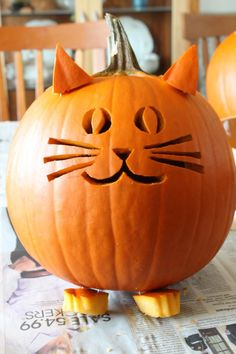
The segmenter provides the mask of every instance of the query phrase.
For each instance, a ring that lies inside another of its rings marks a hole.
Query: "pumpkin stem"
[[[105,70],[96,74],[95,76],[108,76],[116,74],[131,75],[138,71],[142,71],[139,65],[134,52],[129,42],[128,38],[124,29],[119,19],[114,16],[110,14],[106,14],[105,17],[108,26],[110,30],[109,43],[109,53],[111,57],[110,64]]]

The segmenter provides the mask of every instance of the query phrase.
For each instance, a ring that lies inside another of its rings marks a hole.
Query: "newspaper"
[[[63,313],[62,309],[63,299],[63,289],[75,286],[50,274],[28,255],[17,238],[8,217],[4,192],[1,187],[0,232],[0,282],[1,286],[0,297],[0,354],[50,354],[54,353],[63,354],[82,353],[101,354],[109,352],[119,354],[154,353],[167,354],[198,353],[212,354],[223,353],[236,353],[236,231],[231,231],[225,243],[214,259],[204,268],[193,276],[173,286],[181,291],[181,313],[171,318],[157,319],[146,316],[140,313],[134,302],[131,293],[110,291],[108,312],[101,316],[89,316],[77,313]],[[5,166],[2,157],[6,155],[12,134],[9,130],[9,141],[2,142],[0,129],[0,153],[1,171]]]

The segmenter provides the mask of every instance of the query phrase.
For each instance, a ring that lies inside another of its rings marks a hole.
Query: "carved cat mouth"
[[[86,180],[92,184],[102,185],[114,183],[114,182],[118,181],[123,174],[127,175],[129,178],[136,182],[146,184],[153,184],[160,183],[165,179],[166,175],[154,176],[145,176],[136,174],[131,171],[127,165],[125,159],[124,159],[121,167],[120,170],[113,175],[107,178],[102,179],[98,179],[91,176],[85,171],[81,174],[85,179]]]
[[[201,160],[201,151],[188,151],[164,150],[163,148],[169,147],[192,141],[193,139],[191,134],[187,134],[164,142],[144,146],[144,150],[148,151],[151,154],[147,157],[155,162],[192,171],[196,173],[203,174],[204,172],[204,166],[191,160],[194,159]],[[93,158],[93,160],[78,163],[58,170],[47,175],[48,181],[51,181],[68,173],[88,167],[92,165],[101,148],[88,144],[66,139],[49,138],[48,143],[49,144],[71,146],[89,150],[89,153],[78,153],[53,155],[44,157],[44,163],[74,159],[75,158]],[[100,179],[91,176],[85,171],[81,174],[85,180],[92,184],[101,185],[111,184],[119,180],[124,175],[125,175],[135,182],[146,184],[159,184],[166,179],[166,173],[158,176],[146,176],[133,173],[129,168],[126,161],[131,152],[131,149],[114,148],[113,151],[122,161],[121,168],[113,175],[109,177]],[[190,161],[185,159],[191,158]]]

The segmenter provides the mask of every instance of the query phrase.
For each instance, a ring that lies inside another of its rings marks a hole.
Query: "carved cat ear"
[[[53,88],[55,93],[67,93],[73,90],[92,82],[92,77],[87,74],[84,70],[79,67],[60,45],[56,45],[56,54],[53,73]]]
[[[185,93],[189,93],[190,94],[195,95],[198,85],[198,57],[197,46],[193,45],[179,58],[177,62],[172,65],[166,72],[163,76],[163,79],[170,85],[180,90]]]

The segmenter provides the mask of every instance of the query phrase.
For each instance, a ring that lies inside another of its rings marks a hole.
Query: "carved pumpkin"
[[[235,61],[236,53],[236,31],[230,35],[218,46],[213,54],[208,66],[206,78],[206,84],[207,96],[209,101],[216,111],[221,118],[236,116],[236,59]]]
[[[115,18],[109,18],[117,50],[108,69],[94,77],[88,76],[58,47],[54,75],[54,88],[50,88],[37,99],[25,114],[15,137],[10,153],[7,182],[7,194],[10,217],[18,235],[29,253],[48,270],[58,276],[77,284],[92,288],[136,291],[160,288],[188,277],[208,263],[220,248],[229,230],[233,217],[235,193],[235,181],[233,160],[222,126],[216,114],[204,98],[196,92],[197,80],[197,58],[196,47],[190,48],[164,76],[154,77],[141,72],[121,26]]]

